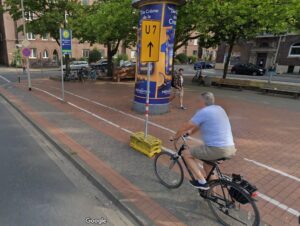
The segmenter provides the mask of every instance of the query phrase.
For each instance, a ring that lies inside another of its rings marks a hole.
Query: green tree
[[[295,20],[293,21],[291,21],[291,26],[292,30],[298,33],[300,33],[300,13],[299,15],[300,9],[300,1],[296,1],[295,3],[295,7],[293,8],[294,10],[293,14],[295,15]]]
[[[91,52],[90,50],[89,57],[89,63],[95,62],[99,61],[102,57],[102,55],[100,51],[96,48],[94,48]]]
[[[78,0],[24,0],[24,7],[25,15],[29,20],[26,21],[28,31],[41,36],[46,35],[50,35],[57,43],[60,47],[60,39],[59,28],[67,28],[67,23],[65,15],[72,16],[74,10],[78,4]],[[5,0],[2,8],[10,14],[15,21],[16,21],[22,18],[21,0]],[[66,55],[65,59],[66,65],[66,71],[68,75],[70,73],[69,62],[69,55]],[[17,30],[22,30],[22,24]]]
[[[57,44],[60,45],[59,28],[66,27],[65,18],[65,13],[70,16],[73,14],[74,4],[77,4],[77,0],[57,0],[53,1],[39,0],[25,0],[24,3],[25,16],[31,20],[27,20],[27,30],[35,34],[42,35],[49,34],[52,38],[56,40]],[[22,18],[21,4],[21,0],[5,0],[3,7],[6,11],[8,11],[12,18],[16,21]],[[22,30],[22,25],[17,29]]]
[[[75,34],[79,37],[82,42],[87,41],[91,43],[99,43],[104,44],[107,48],[108,72],[109,77],[113,75],[113,57],[118,51],[121,42],[126,47],[134,44],[136,40],[136,28],[138,21],[138,12],[131,6],[132,0],[104,0],[95,2],[88,10],[83,7],[75,11],[77,12],[70,22],[70,24]]]
[[[225,42],[228,46],[228,50],[224,68],[223,78],[226,78],[229,64],[234,46],[239,40],[247,40],[253,38],[259,34],[268,33],[278,34],[287,32],[291,21],[293,21],[294,13],[291,13],[295,2],[298,0],[263,0],[200,0],[195,8],[196,11],[202,12],[201,16],[206,28],[198,27],[198,32],[203,35],[202,40],[206,40],[209,43]]]
[[[197,39],[201,36],[197,32],[198,28],[202,25],[202,21],[201,12],[200,12],[194,9],[199,5],[199,0],[189,0],[185,5],[180,7],[178,11],[178,18],[176,27],[176,31],[174,47],[174,54],[181,47],[186,45],[188,41],[192,40]]]

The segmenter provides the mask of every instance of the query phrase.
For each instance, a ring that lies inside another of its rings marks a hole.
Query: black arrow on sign
[[[152,54],[150,53],[152,53],[152,49],[154,46],[152,42],[150,40],[150,42],[147,46],[149,49],[149,56],[150,58]]]

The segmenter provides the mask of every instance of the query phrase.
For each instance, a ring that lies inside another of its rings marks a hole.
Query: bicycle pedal
[[[202,198],[207,198],[207,191],[204,191],[199,189],[199,193]]]

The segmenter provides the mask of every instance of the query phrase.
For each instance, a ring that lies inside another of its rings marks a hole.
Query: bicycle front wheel
[[[178,159],[175,155],[168,152],[162,152],[157,155],[156,156],[154,162],[155,173],[161,184],[165,186],[170,189],[174,189],[179,187],[183,183],[184,175],[182,167]]]
[[[229,226],[237,225],[254,226],[259,226],[260,222],[260,217],[259,212],[254,200],[239,186],[231,181],[223,180],[218,180],[210,182],[210,189],[207,193],[207,198],[208,204],[213,213],[219,222],[224,225]]]

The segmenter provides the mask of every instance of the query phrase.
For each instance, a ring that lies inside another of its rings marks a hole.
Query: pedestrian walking
[[[188,109],[183,105],[184,92],[184,88],[183,86],[184,82],[183,73],[184,70],[181,68],[177,71],[179,72],[175,71],[174,73],[172,81],[172,90],[173,90],[172,94],[170,98],[170,101],[173,101],[176,97],[177,96],[179,97],[180,105],[180,109],[184,110]]]

